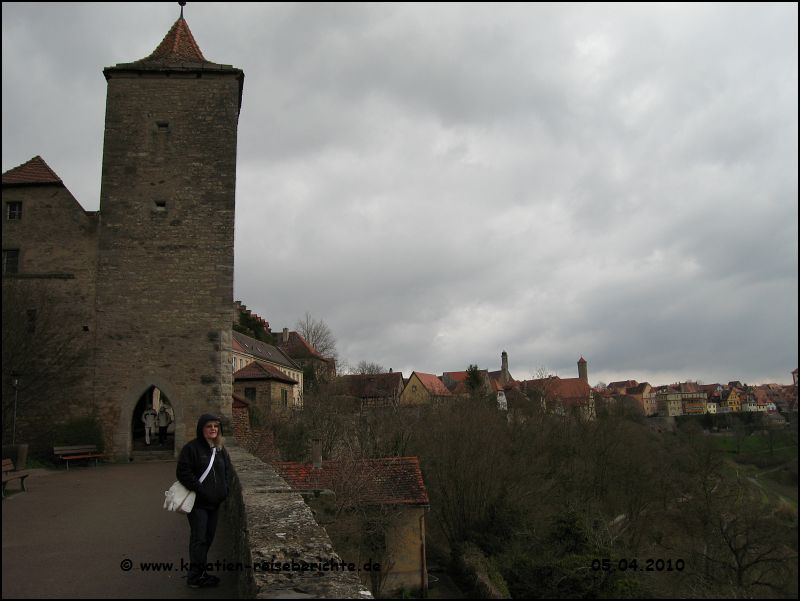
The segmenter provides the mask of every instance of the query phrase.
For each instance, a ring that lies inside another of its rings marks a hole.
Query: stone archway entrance
[[[132,458],[143,457],[143,453],[166,455],[170,457],[174,454],[175,442],[175,411],[167,396],[156,385],[151,385],[140,396],[134,408],[131,418],[131,424]],[[151,407],[155,413],[155,417],[152,421],[152,425],[149,435],[149,445],[147,441],[146,425],[143,416]],[[166,423],[165,431],[161,428]]]

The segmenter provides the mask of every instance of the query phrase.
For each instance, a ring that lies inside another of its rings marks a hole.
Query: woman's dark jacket
[[[200,478],[208,466],[212,453],[212,449],[204,437],[202,432],[205,424],[209,421],[219,421],[215,416],[205,415],[200,418],[197,428],[197,438],[186,444],[181,451],[177,464],[176,475],[179,481],[190,490],[195,491],[197,495],[195,505],[205,509],[217,509],[228,495],[233,475],[233,469],[227,452],[224,448],[217,451],[213,465],[205,480],[201,483]],[[220,436],[222,431],[220,426]]]

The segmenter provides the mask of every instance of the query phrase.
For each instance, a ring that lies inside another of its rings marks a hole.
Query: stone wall
[[[87,384],[93,368],[91,351],[95,330],[94,306],[96,250],[98,215],[84,211],[66,187],[54,183],[42,185],[3,185],[3,210],[8,202],[20,202],[22,206],[21,220],[2,219],[3,248],[20,249],[19,274],[3,276],[4,318],[11,318],[12,323],[4,323],[4,355],[4,374],[14,371],[20,374],[17,439],[34,442],[41,439],[52,445],[49,437],[56,425],[71,418],[86,417],[92,410],[91,386]],[[13,395],[12,389],[6,389],[3,396]],[[47,446],[42,442],[38,451]]]
[[[234,535],[236,561],[245,566],[259,564],[264,566],[288,563],[298,567],[307,562],[309,570],[268,571],[240,570],[239,598],[333,598],[372,599],[371,593],[361,585],[356,571],[311,569],[312,563],[316,569],[323,561],[338,565],[341,559],[336,553],[326,532],[315,520],[311,510],[300,494],[291,492],[290,487],[272,468],[237,446],[227,446],[238,477],[231,495],[225,505],[225,517]]]

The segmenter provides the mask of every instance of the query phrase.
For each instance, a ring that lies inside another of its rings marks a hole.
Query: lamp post
[[[18,392],[19,378],[16,372],[11,373],[12,382],[12,386],[14,389],[14,407],[12,425],[12,445],[16,444],[15,443],[16,419]]]

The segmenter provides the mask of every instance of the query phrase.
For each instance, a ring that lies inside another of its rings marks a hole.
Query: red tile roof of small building
[[[274,380],[281,381],[292,384],[298,384],[298,381],[288,376],[273,366],[258,361],[254,361],[233,374],[233,380]]]
[[[456,372],[443,372],[443,379],[448,378],[456,382],[466,382],[468,377],[468,371],[460,371]]]
[[[45,162],[39,155],[38,155],[27,162],[3,173],[2,180],[2,185],[25,184],[58,184],[63,185],[62,181],[50,167]]]
[[[388,398],[396,397],[402,392],[403,384],[402,372],[392,372],[380,374],[349,375],[338,377],[334,389],[339,393],[363,399]]]
[[[336,492],[345,490],[352,499],[352,504],[365,505],[429,505],[429,499],[423,479],[418,457],[393,457],[348,461],[322,461],[322,468],[315,468],[309,463],[285,462],[275,462],[271,464],[292,488],[299,490],[318,489],[329,489]]]
[[[295,331],[288,332],[288,342],[281,341],[277,346],[285,350],[288,355],[293,358],[314,358],[324,360],[325,358],[316,350],[314,346],[305,339],[302,335]],[[282,336],[280,333],[276,336]]]
[[[451,393],[439,378],[435,375],[418,372],[414,372],[422,384],[428,391],[430,393],[437,396],[451,396]]]
[[[543,392],[546,398],[554,400],[560,400],[567,403],[587,402],[591,396],[591,388],[586,382],[579,378],[567,378],[563,379],[557,376],[551,376],[547,378],[525,381],[524,383],[526,390],[537,390]]]

